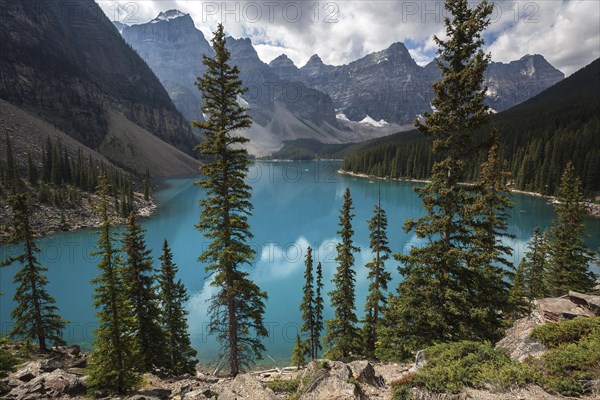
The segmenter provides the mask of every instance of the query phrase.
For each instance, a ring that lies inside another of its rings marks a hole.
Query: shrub
[[[18,363],[18,359],[9,352],[3,349],[0,349],[0,378],[6,377],[9,373],[14,371],[15,367]]]
[[[425,350],[425,355],[427,359],[427,364],[417,374],[415,378],[417,384],[432,392],[441,393],[459,393],[465,386],[480,387],[484,385],[483,376],[483,370],[498,369],[514,362],[502,350],[494,349],[490,344],[466,341],[454,343],[446,343],[437,345]]]
[[[549,348],[554,348],[564,344],[577,343],[582,338],[595,332],[598,335],[600,335],[600,317],[592,318],[577,318],[573,320],[564,322],[542,325],[535,328],[531,334],[531,338],[543,344]]]
[[[576,343],[566,343],[553,348],[542,356],[541,360],[537,360],[530,362],[540,368],[542,375],[540,383],[546,390],[568,396],[576,396],[588,393],[591,389],[591,382],[595,380],[600,380],[600,336],[593,333],[582,338]]]
[[[499,364],[486,363],[482,366],[481,370],[475,380],[477,386],[484,387],[492,391],[500,392],[504,392],[536,382],[536,373],[530,366],[511,360],[507,362]]]
[[[394,385],[396,386],[392,386],[392,400],[412,400],[413,396],[411,390],[409,386],[401,385]]]
[[[267,383],[267,387],[268,387],[276,393],[285,393],[289,394],[294,393],[297,391],[300,384],[300,377],[295,378],[290,380],[286,380],[279,378],[277,378],[272,381]]]

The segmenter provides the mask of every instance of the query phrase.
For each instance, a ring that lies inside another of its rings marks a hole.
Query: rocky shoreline
[[[371,175],[351,172],[351,171],[339,170],[336,172],[343,175],[366,179],[385,180],[401,182],[428,183],[428,180],[424,180],[404,178],[387,178]],[[524,191],[516,189],[511,189],[510,192],[546,199],[548,203],[555,204],[559,201],[553,196],[542,195],[541,193]],[[588,215],[593,218],[600,218],[600,203],[590,202],[592,201],[585,201],[584,205]]]
[[[418,352],[415,362],[403,363],[385,363],[366,360],[359,360],[346,363],[322,359],[313,361],[303,368],[290,367],[245,373],[233,378],[197,371],[196,376],[163,377],[158,374],[144,374],[142,387],[126,396],[115,396],[101,390],[88,388],[86,370],[88,363],[88,355],[80,350],[79,346],[56,347],[47,352],[33,351],[29,345],[18,342],[0,344],[0,349],[7,351],[20,358],[21,362],[12,373],[0,380],[0,398],[9,400],[68,399],[82,400],[91,398],[110,400],[124,399],[139,400],[368,400],[396,400],[393,387],[404,384],[418,371],[428,363]],[[566,296],[538,300],[534,304],[531,314],[516,321],[496,347],[503,350],[515,360],[541,356],[549,350],[529,337],[532,331],[538,325],[582,318],[600,316],[600,296],[570,292]],[[420,387],[408,387],[413,400],[560,400],[566,397],[548,393],[538,386],[530,384],[508,390],[500,391],[489,388],[480,389],[468,388],[457,394],[432,393]],[[579,398],[583,400],[597,399],[599,386],[588,395]]]
[[[80,191],[80,204],[76,207],[61,209],[48,204],[41,203],[33,204],[30,221],[34,230],[38,238],[47,236],[62,232],[68,232],[97,227],[100,222],[93,205],[97,201],[97,196],[92,193]],[[146,201],[142,193],[134,192],[134,207],[136,211],[136,215],[141,218],[147,218],[153,215],[157,211],[157,206],[152,199]],[[10,221],[12,217],[12,210],[5,199],[0,202],[0,219],[3,223],[0,227],[0,244],[4,243],[10,238]],[[113,211],[110,214],[110,219],[114,225],[121,225],[126,222],[126,218]]]

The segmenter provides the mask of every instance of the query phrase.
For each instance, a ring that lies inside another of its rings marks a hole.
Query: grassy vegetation
[[[425,350],[427,364],[415,374],[408,374],[391,385],[394,400],[406,400],[411,398],[410,387],[419,387],[435,393],[458,393],[468,387],[503,392],[531,384],[539,385],[548,392],[569,396],[578,396],[594,394],[593,382],[600,380],[600,317],[594,318],[581,318],[570,321],[540,326],[533,331],[532,338],[546,345],[550,349],[540,359],[529,359],[522,363],[511,359],[501,350],[493,347],[489,344],[468,341],[440,344]]]
[[[299,376],[293,379],[282,379],[278,377],[272,381],[267,383],[267,387],[268,387],[276,393],[281,394],[292,394],[296,393],[300,385],[300,378]]]

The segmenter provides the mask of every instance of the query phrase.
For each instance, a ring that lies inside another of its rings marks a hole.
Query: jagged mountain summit
[[[242,133],[251,138],[250,149],[254,154],[265,155],[279,148],[283,141],[305,137],[316,138],[328,143],[339,143],[366,139],[382,133],[357,134],[338,120],[330,96],[303,83],[279,78],[267,64],[261,61],[250,39],[227,37],[227,47],[231,54],[231,64],[239,66],[241,79],[250,91],[238,100],[248,108],[254,122],[251,128]],[[198,120],[203,118],[200,110],[202,102],[201,93],[195,86],[196,77],[200,76],[206,71],[201,59],[203,54],[212,55],[213,51],[204,35],[195,26],[190,16],[176,10],[163,13],[148,23],[125,27],[122,32],[123,37],[140,55],[156,73],[180,111],[190,120]]]
[[[247,103],[255,124],[246,134],[255,140],[256,154],[265,154],[279,147],[283,141],[301,138],[313,138],[325,143],[343,143],[378,137],[412,127],[412,121],[425,111],[431,111],[432,85],[441,75],[435,62],[419,67],[403,43],[394,43],[387,48],[341,66],[326,65],[316,53],[300,69],[287,55],[282,54],[267,64],[261,61],[249,38],[227,38],[227,43],[233,64],[240,68],[242,81],[251,90],[240,100]],[[201,60],[203,54],[212,55],[210,44],[189,15],[177,10],[168,10],[147,23],[122,27],[115,24],[122,32],[123,37],[142,57],[155,72],[178,108],[188,120],[201,119],[201,95],[194,85],[197,76],[203,75],[204,69]],[[506,64],[492,62],[486,73],[486,83],[489,87],[487,103],[497,113],[528,99],[563,79],[564,75],[553,67],[541,56],[534,55]]]
[[[291,79],[303,82],[312,87],[330,95],[341,120],[361,121],[365,119],[382,120],[388,123],[407,124],[424,111],[431,111],[430,103],[433,96],[431,85],[440,78],[440,71],[434,61],[423,67],[416,64],[405,45],[401,43],[394,43],[385,50],[369,54],[362,58],[345,65],[335,66],[325,64],[317,54],[313,55],[303,67],[299,68],[283,53],[269,64],[273,72],[282,79]],[[504,111],[534,96],[563,79],[565,75],[553,67],[540,55],[529,55],[507,64],[492,61],[485,74],[485,83],[488,87],[487,104],[496,112]]]

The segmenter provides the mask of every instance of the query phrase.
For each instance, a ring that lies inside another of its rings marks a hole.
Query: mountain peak
[[[268,64],[271,66],[276,66],[274,65],[281,66],[288,66],[290,67],[295,66],[294,62],[285,54],[281,54],[274,59]]]
[[[318,54],[313,54],[307,62],[305,66],[314,65],[324,65],[323,61],[322,60]]]
[[[176,9],[171,9],[173,10],[169,10],[162,12],[160,12],[158,16],[150,22],[153,23],[157,23],[163,21],[167,21],[177,19],[177,18],[189,16],[189,14],[184,13]]]

